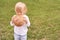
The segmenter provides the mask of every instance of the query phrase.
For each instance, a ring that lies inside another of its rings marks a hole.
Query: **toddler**
[[[29,25],[30,27],[30,22],[28,16],[26,15],[27,9],[26,5],[24,3],[20,2],[18,2],[17,4],[16,2],[15,8],[16,15],[15,15],[13,15],[12,20],[14,16],[15,17],[17,14],[17,16],[23,15],[23,16],[25,19],[25,21],[23,25],[19,26],[18,26],[15,24],[14,23],[11,19],[10,24],[12,26],[14,26],[14,40],[27,40],[27,34]]]

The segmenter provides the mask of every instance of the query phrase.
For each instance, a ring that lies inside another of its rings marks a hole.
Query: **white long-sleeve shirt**
[[[10,23],[11,24],[9,25],[14,26],[14,33],[18,34],[19,35],[23,35],[27,34],[28,28],[26,28],[30,26],[30,22],[28,16],[26,15],[23,16],[26,18],[27,24],[22,25],[21,27],[17,27],[14,23],[13,24],[11,20]]]

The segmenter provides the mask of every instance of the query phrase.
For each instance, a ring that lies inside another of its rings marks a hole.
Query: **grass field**
[[[11,27],[9,23],[12,16],[13,15],[15,14],[14,7],[17,2],[21,1],[25,3],[26,3],[27,7],[28,7],[28,11],[27,15],[29,16],[31,23],[31,25],[28,32],[28,40],[60,40],[60,0],[0,0],[0,40],[13,40],[14,39],[13,34],[13,27]]]

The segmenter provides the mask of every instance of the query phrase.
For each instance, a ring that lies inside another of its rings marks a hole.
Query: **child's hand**
[[[14,26],[14,24],[11,20],[10,22],[10,25],[13,26]]]

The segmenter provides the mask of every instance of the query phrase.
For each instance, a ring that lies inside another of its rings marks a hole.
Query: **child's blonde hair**
[[[24,3],[20,2],[19,2],[17,4],[16,2],[15,8],[15,12],[16,12],[18,8],[19,10],[17,11],[20,11],[22,13],[26,13],[27,11],[26,5]]]

